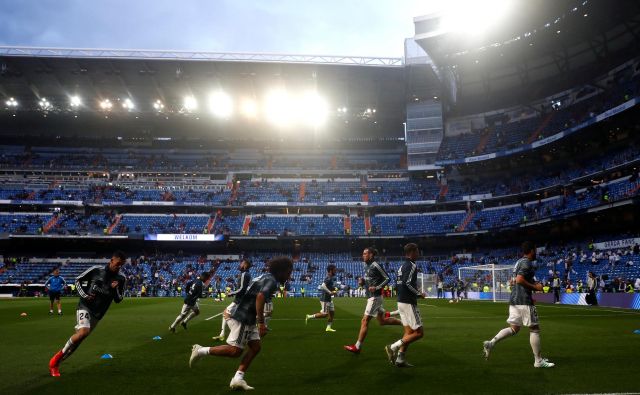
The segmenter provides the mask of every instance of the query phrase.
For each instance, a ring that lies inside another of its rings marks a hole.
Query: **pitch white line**
[[[497,315],[493,316],[426,316],[422,318],[426,320],[433,319],[499,319],[504,317],[504,315]],[[573,314],[571,315],[564,315],[561,317],[616,317],[616,314]],[[304,321],[304,319],[296,318],[272,318],[271,321]],[[343,319],[338,318],[334,318],[334,321],[361,321],[361,318]],[[541,314],[540,317],[546,317]],[[323,320],[321,319],[317,319],[318,321]],[[551,316],[546,316],[548,318]],[[621,317],[622,315],[617,316]]]
[[[583,308],[564,305],[559,306],[549,305],[536,305],[537,307],[550,308],[570,309],[577,310],[587,311],[590,309],[588,306],[584,306]],[[592,311],[600,311],[613,312],[623,314],[640,315],[640,312],[629,311],[623,310],[616,310],[606,309],[600,308],[596,306],[591,307]]]
[[[205,319],[205,321],[208,321],[219,316],[223,314],[223,312],[221,312],[217,314]]]

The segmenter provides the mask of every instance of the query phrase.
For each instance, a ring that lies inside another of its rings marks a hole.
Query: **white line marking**
[[[575,307],[564,305],[558,306],[548,305],[536,305],[537,307],[550,308],[570,309],[588,311],[589,309],[593,309],[593,311],[600,311],[613,312],[623,314],[640,315],[640,312],[629,311],[623,310],[613,310],[600,308],[596,306],[591,307],[587,306],[581,307]]]
[[[205,319],[205,321],[208,321],[219,316],[223,314],[223,312],[221,312],[217,314]]]

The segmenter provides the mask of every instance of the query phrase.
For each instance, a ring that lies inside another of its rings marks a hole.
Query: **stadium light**
[[[192,96],[186,96],[184,99],[183,106],[186,111],[190,112],[195,111],[198,107],[198,103],[196,99]]]
[[[247,98],[243,100],[242,101],[240,105],[240,111],[245,117],[253,119],[257,117],[258,113],[258,107],[256,102],[252,99]]]
[[[123,109],[131,111],[136,107],[130,98],[125,98],[122,104]]]
[[[74,108],[75,108],[79,107],[82,103],[81,99],[79,96],[75,95],[70,97],[70,106]]]
[[[45,98],[41,98],[39,102],[39,105],[42,110],[47,110],[51,108],[51,103]]]
[[[106,100],[102,100],[99,105],[102,110],[109,111],[113,106],[112,102],[108,99],[104,99]]]
[[[325,100],[315,92],[306,92],[298,102],[300,107],[296,112],[300,118],[300,121],[305,124],[312,127],[317,127],[321,126],[326,122],[328,115],[328,106]]]
[[[444,32],[454,32],[477,36],[482,35],[487,29],[496,24],[514,7],[515,0],[494,0],[474,1],[454,0],[440,3],[440,8],[439,10],[442,14],[440,29]]]
[[[10,107],[14,108],[18,106],[18,102],[12,97],[11,97],[6,101],[6,105],[9,107]]]
[[[277,89],[268,93],[265,99],[264,107],[265,109],[265,115],[268,121],[274,125],[284,127],[289,125],[293,119],[290,115],[292,112],[292,103],[288,93],[283,89]]]
[[[222,91],[216,91],[210,96],[209,101],[209,106],[210,110],[214,116],[225,119],[230,117],[233,112],[233,103],[232,99],[229,95]]]
[[[160,100],[156,100],[153,104],[153,108],[157,111],[159,112],[163,110],[164,109],[164,105]]]

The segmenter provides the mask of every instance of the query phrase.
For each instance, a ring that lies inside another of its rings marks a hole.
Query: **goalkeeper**
[[[122,302],[126,279],[119,272],[120,268],[126,263],[126,257],[122,251],[115,251],[107,265],[93,266],[76,278],[75,285],[80,298],[76,313],[77,324],[75,327],[76,333],[68,339],[64,347],[53,356],[49,363],[50,374],[55,377],[60,376],[59,369],[59,364],[70,356],[80,344],[95,328],[107,311],[112,301],[117,303]]]

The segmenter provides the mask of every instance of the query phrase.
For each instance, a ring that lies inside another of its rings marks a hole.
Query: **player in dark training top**
[[[230,383],[230,389],[253,390],[244,379],[244,376],[252,361],[261,350],[261,338],[267,334],[267,328],[264,321],[264,311],[265,303],[277,289],[278,282],[283,283],[289,279],[293,266],[292,260],[287,257],[277,257],[268,262],[268,272],[254,279],[249,286],[233,314],[226,313],[230,330],[230,334],[227,340],[227,345],[222,345],[215,347],[205,347],[195,344],[192,348],[189,364],[191,366],[199,359],[208,355],[223,356],[236,358],[241,356],[245,347],[248,346],[248,350],[245,354],[236,373]]]
[[[209,272],[203,272],[200,277],[192,281],[188,282],[185,288],[186,294],[181,312],[176,318],[169,328],[171,332],[175,333],[175,328],[179,323],[186,330],[189,321],[200,313],[198,299],[202,296],[206,283],[207,285],[211,275]]]
[[[422,338],[423,336],[423,325],[420,313],[417,304],[417,299],[423,297],[418,289],[417,282],[417,268],[416,261],[419,255],[419,250],[417,245],[412,242],[404,246],[405,260],[397,274],[397,292],[398,308],[404,330],[404,334],[401,339],[392,344],[385,347],[389,362],[399,367],[411,367],[412,365],[405,361],[405,354],[410,344]]]
[[[229,316],[233,315],[237,306],[244,295],[250,283],[251,279],[250,269],[252,265],[251,261],[247,259],[243,259],[240,265],[239,269],[241,273],[240,276],[240,281],[237,289],[229,293],[228,296],[234,296],[234,301],[225,309]],[[221,333],[217,336],[213,337],[213,340],[225,341],[225,331],[227,324],[227,320],[223,315],[222,320]]]
[[[47,289],[50,300],[50,306],[49,315],[53,314],[53,308],[54,302],[57,302],[58,311],[58,315],[62,315],[61,302],[60,298],[65,286],[66,286],[66,282],[63,277],[59,276],[59,270],[57,267],[53,272],[51,277],[46,281],[45,285],[45,289]]]
[[[80,298],[76,313],[77,324],[75,328],[77,333],[70,337],[65,346],[52,357],[49,363],[50,374],[55,377],[60,376],[59,369],[60,363],[71,355],[85,338],[94,330],[107,311],[112,301],[119,303],[123,298],[126,278],[119,274],[119,270],[126,262],[126,257],[122,251],[115,251],[108,264],[104,266],[93,266],[76,278],[75,285]]]
[[[335,277],[336,273],[336,266],[332,264],[327,266],[327,276],[320,287],[321,293],[320,295],[321,311],[317,313],[306,315],[305,320],[305,324],[307,324],[309,319],[316,319],[328,317],[327,323],[326,332],[336,332],[332,328],[332,324],[334,317],[334,306],[332,298],[336,293],[336,281]]]
[[[532,263],[536,258],[536,249],[532,242],[523,242],[522,247],[523,257],[517,261],[514,270],[515,282],[510,296],[509,307],[509,315],[507,322],[510,326],[499,331],[493,339],[489,341],[484,341],[483,346],[485,359],[488,359],[492,350],[498,342],[512,336],[517,334],[522,326],[529,326],[530,338],[530,343],[534,356],[534,367],[539,368],[550,368],[556,365],[541,356],[540,335],[540,331],[537,312],[533,301],[532,294],[533,291],[542,291],[543,287],[541,283],[535,281],[535,268]]]
[[[383,301],[382,290],[390,281],[389,276],[379,263],[375,259],[378,251],[375,248],[369,247],[364,249],[362,257],[364,262],[365,274],[365,288],[368,299],[364,314],[362,320],[357,342],[352,345],[345,345],[344,349],[355,354],[359,354],[363,343],[367,335],[369,323],[373,317],[376,317],[380,325],[401,325],[401,321],[394,318],[390,318],[383,308]]]

